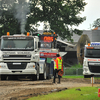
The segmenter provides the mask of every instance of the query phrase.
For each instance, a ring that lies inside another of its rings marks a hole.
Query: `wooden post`
[[[93,76],[92,78],[92,88],[93,86]]]
[[[91,80],[92,86],[93,88],[94,78],[95,77],[91,77]]]

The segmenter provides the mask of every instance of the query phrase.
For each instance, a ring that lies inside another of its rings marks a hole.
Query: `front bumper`
[[[7,65],[7,63],[0,63],[0,75],[26,75],[37,74],[37,71],[35,67],[36,67],[35,64],[36,63],[27,63],[26,68],[24,69],[16,69],[18,68],[15,69],[11,68],[13,69],[9,69]],[[17,65],[17,64],[16,62],[16,66],[20,67]]]
[[[94,73],[90,72],[89,68],[85,66],[83,68],[83,75],[95,75],[93,76],[98,75],[100,75],[100,73]]]

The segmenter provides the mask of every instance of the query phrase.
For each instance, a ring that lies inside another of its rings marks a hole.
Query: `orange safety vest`
[[[54,59],[54,69],[61,69],[63,72],[63,60],[61,58],[60,60],[58,56],[55,61]]]

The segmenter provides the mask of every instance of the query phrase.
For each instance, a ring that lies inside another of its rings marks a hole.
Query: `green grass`
[[[82,66],[79,62],[79,64],[74,64],[76,65],[71,66],[71,68],[83,68],[83,64]]]
[[[29,99],[26,100],[100,100],[100,98],[98,96],[98,87],[81,87],[79,88],[75,88],[69,89],[64,91],[51,93],[47,95],[43,95],[35,97],[33,97]],[[80,91],[76,89],[78,89],[82,90]]]
[[[62,78],[75,78],[73,79],[78,78],[84,78],[84,76],[62,76]]]
[[[71,76],[69,75],[67,76],[62,76],[62,78],[71,78],[75,79],[79,78],[83,78],[85,77],[83,75],[81,76],[74,75],[76,76],[72,75]],[[100,77],[94,77],[94,79],[100,79]],[[86,79],[91,79],[89,78],[85,78]]]
[[[40,95],[36,97],[32,97],[32,98],[26,100],[100,100],[100,98],[98,96],[98,87],[80,87],[78,88],[74,88],[68,89],[64,91],[58,92],[50,93],[47,95],[41,95],[40,97]],[[77,76],[75,75],[71,76],[73,75],[69,76],[62,76],[62,78],[75,78],[73,79],[78,78],[84,78],[83,74],[82,76]],[[75,65],[70,68],[77,68],[75,69],[79,68],[82,68],[82,65],[78,64],[79,65]],[[80,91],[76,89],[78,89],[82,90]]]
[[[83,68],[83,65],[82,65],[80,63],[70,66],[70,68]],[[66,67],[67,67],[67,65],[63,65]]]
[[[65,67],[64,72],[65,75],[74,75],[78,74],[79,75],[83,75],[83,69],[82,71],[83,66],[80,64],[76,64],[78,65],[74,65],[70,67]]]

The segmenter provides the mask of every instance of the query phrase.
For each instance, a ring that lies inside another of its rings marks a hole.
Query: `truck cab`
[[[88,78],[94,76],[100,76],[100,42],[91,42],[90,44],[86,45],[85,46],[84,51],[84,55],[83,68],[83,72],[84,78]]]
[[[39,51],[39,40],[38,36],[33,36],[29,35],[29,31],[27,34],[28,35],[20,34],[14,35],[10,35],[9,31],[8,33],[7,31],[7,35],[1,36],[1,42],[0,59],[0,80],[6,80],[8,76],[31,76],[33,80],[34,78],[39,79],[39,58],[40,60]]]

